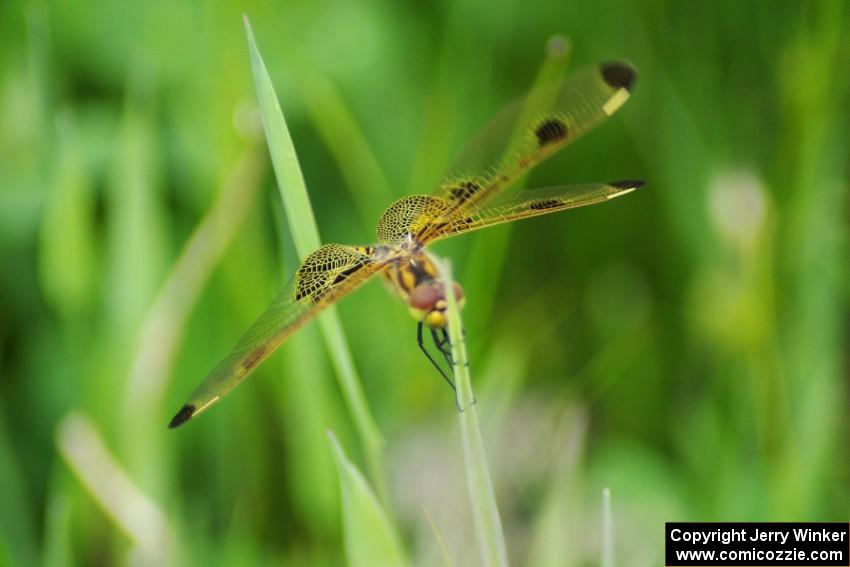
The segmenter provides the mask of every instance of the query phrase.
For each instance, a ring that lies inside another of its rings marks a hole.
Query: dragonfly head
[[[411,314],[417,321],[421,321],[431,328],[443,328],[448,324],[447,305],[443,284],[434,280],[430,280],[417,285],[410,293],[408,301]],[[464,294],[460,285],[454,281],[452,285],[455,298],[461,308],[464,302]]]

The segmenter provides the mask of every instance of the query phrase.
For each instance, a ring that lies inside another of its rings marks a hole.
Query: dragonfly
[[[168,427],[176,428],[215,405],[292,335],[321,312],[376,277],[382,277],[397,296],[406,303],[417,324],[417,339],[420,347],[449,383],[453,384],[424,346],[423,332],[429,330],[438,349],[448,357],[447,303],[438,263],[426,247],[439,240],[500,224],[612,200],[642,187],[644,181],[628,180],[509,191],[533,168],[611,116],[629,99],[636,81],[636,69],[627,61],[608,61],[576,72],[555,84],[538,87],[497,114],[462,151],[432,194],[406,196],[390,204],[378,220],[375,244],[360,246],[327,243],[306,257],[291,278],[223,360],[214,367],[173,418]],[[453,282],[451,290],[460,302],[463,298],[462,287]]]

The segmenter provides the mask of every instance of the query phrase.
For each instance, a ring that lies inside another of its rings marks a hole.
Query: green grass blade
[[[57,474],[51,482],[45,509],[44,543],[42,549],[42,566],[47,567],[62,567],[74,565],[73,556],[73,545],[74,539],[72,531],[72,506],[70,493],[68,485],[71,481],[68,474],[62,469],[61,475]]]
[[[496,231],[475,239],[467,263],[469,267],[463,275],[466,289],[470,298],[474,296],[477,306],[476,312],[481,314],[484,319],[477,322],[483,328],[489,324],[489,314],[497,311],[492,307],[497,295],[494,288],[502,273],[513,227],[509,224]],[[529,90],[539,96],[531,96],[524,104],[518,124],[526,123],[529,117],[534,116],[552,104],[551,94],[548,99],[540,95],[538,89],[548,84],[553,84],[564,78],[569,64],[572,49],[570,39],[561,35],[553,35],[547,43],[545,57]],[[515,189],[525,184],[525,176],[517,181]],[[517,131],[512,134],[514,138],[526,133]],[[487,265],[487,269],[480,268]]]
[[[337,477],[331,454],[323,440],[327,430],[347,421],[347,417],[336,392],[336,386],[332,381],[319,328],[308,326],[291,338],[286,348],[284,367],[288,377],[281,387],[280,418],[287,469],[286,480],[292,500],[293,511],[313,533],[335,537],[339,524]]]
[[[80,413],[70,413],[60,422],[56,431],[56,443],[61,456],[87,492],[116,526],[135,544],[134,552],[150,564],[168,564],[173,548],[174,540],[163,509],[138,487],[108,449],[101,434],[89,418]]]
[[[347,563],[350,567],[401,566],[408,564],[396,531],[364,477],[354,464],[349,461],[335,436],[329,430],[328,435],[338,470],[342,500],[342,513]]]
[[[455,566],[444,540],[437,527],[427,507],[423,507],[424,516],[425,515],[434,536],[436,542],[440,550],[442,560],[445,567],[453,567]]]
[[[460,425],[469,494],[475,525],[475,530],[483,565],[504,567],[508,565],[507,550],[489,470],[478,420],[471,383],[467,353],[463,338],[462,321],[456,299],[451,291],[453,282],[450,264],[443,261],[441,272],[444,278],[448,308],[449,332],[452,356],[457,405],[460,409],[458,414]]]
[[[153,82],[144,63],[134,62],[127,88],[128,92],[114,146],[104,201],[106,213],[108,247],[106,261],[107,276],[105,301],[109,312],[110,333],[123,349],[135,336],[142,319],[161,284],[167,266],[167,216],[163,200],[162,167],[161,155],[157,151],[155,98]]]
[[[586,536],[584,529],[587,520],[581,505],[584,482],[580,472],[587,425],[587,415],[581,408],[559,409],[559,425],[548,443],[549,450],[558,453],[547,474],[547,486],[540,499],[541,505],[536,517],[530,535],[529,551],[524,565],[528,567],[573,567],[582,564],[582,542]]]
[[[298,255],[302,259],[320,246],[320,238],[304,180],[292,141],[270,77],[256,45],[249,21],[246,16],[245,25],[260,110],[273,166]],[[370,473],[382,500],[386,502],[386,491],[381,462],[383,439],[366,401],[349,347],[335,309],[331,307],[317,317],[345,399],[367,456]]]
[[[613,520],[611,510],[611,498],[610,489],[605,488],[602,494],[603,498],[602,521],[602,546],[601,567],[615,567]]]
[[[336,161],[354,200],[362,220],[369,229],[374,225],[376,213],[398,197],[393,191],[380,164],[356,118],[331,80],[303,66],[297,74],[299,90],[305,106],[317,131]]]
[[[33,564],[36,557],[36,538],[34,534],[34,520],[31,514],[32,510],[28,508],[25,497],[23,471],[19,469],[20,459],[15,453],[4,425],[0,422],[0,501],[5,513],[0,516],[0,565],[3,565],[4,553],[8,558],[10,564]]]
[[[39,156],[45,158],[50,150],[49,141],[53,139],[53,133],[51,121],[55,107],[53,98],[55,91],[51,82],[51,50],[52,46],[51,29],[51,14],[46,2],[30,2],[26,7],[25,17],[27,29],[28,57],[32,83],[33,106],[35,122],[39,128],[40,140],[36,140],[36,147],[44,152]]]
[[[251,59],[252,68],[261,116],[270,156],[297,252],[302,258],[321,246],[321,242],[302,172],[291,137],[270,76],[255,41],[250,23],[246,15],[244,21]]]
[[[45,199],[44,213],[40,231],[39,273],[41,286],[49,303],[65,317],[77,317],[90,307],[93,297],[97,244],[94,228],[95,200],[92,184],[82,152],[75,119],[70,112],[64,112],[57,117],[54,147],[56,156],[55,172]]]
[[[128,412],[135,419],[155,411],[159,408],[187,322],[200,296],[219,261],[247,217],[256,199],[265,167],[258,142],[251,139],[227,177],[217,199],[190,236],[147,312],[136,343],[127,384],[126,401]]]

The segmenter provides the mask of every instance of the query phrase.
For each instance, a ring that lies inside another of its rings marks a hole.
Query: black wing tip
[[[192,418],[195,413],[196,409],[194,405],[185,404],[172,419],[169,424],[169,429],[174,429],[180,426]]]
[[[634,66],[630,63],[626,61],[610,61],[601,64],[599,69],[604,80],[610,87],[615,89],[624,88],[631,93],[637,78],[637,72]]]
[[[640,188],[645,185],[645,181],[641,180],[622,180],[618,181],[613,181],[608,184],[619,189],[632,189],[632,190]]]

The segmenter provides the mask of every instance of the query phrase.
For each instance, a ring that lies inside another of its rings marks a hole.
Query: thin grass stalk
[[[602,544],[601,567],[615,567],[614,544],[613,522],[611,508],[611,496],[610,489],[604,488],[602,494]]]
[[[450,339],[456,396],[470,502],[475,522],[475,531],[483,566],[508,567],[507,549],[478,421],[474,395],[471,384],[468,358],[463,337],[463,328],[459,308],[453,292],[453,281],[450,262],[444,261],[440,269],[444,279],[445,295],[447,300],[448,330]]]
[[[313,72],[305,65],[301,65],[296,75],[298,82],[296,86],[315,128],[335,160],[350,192],[364,227],[374,227],[375,215],[397,197],[390,184],[363,130],[335,84],[325,76]]]
[[[327,434],[335,461],[340,484],[340,490],[346,562],[349,567],[408,567],[409,563],[402,545],[397,529],[378,499],[373,489],[358,468],[349,460],[335,435],[329,430]]]
[[[106,515],[134,544],[133,554],[141,565],[166,565],[172,559],[174,539],[165,514],[160,505],[141,490],[134,480],[127,473],[107,447],[100,432],[89,418],[81,413],[74,412],[65,416],[56,429],[56,441],[58,452],[89,495]]]
[[[423,507],[423,512],[428,522],[440,551],[440,552],[444,567],[455,567],[455,566],[444,540],[437,527],[430,512],[427,507]]]
[[[148,415],[160,407],[163,393],[170,377],[174,358],[191,312],[218,262],[242,224],[255,201],[265,164],[261,158],[258,143],[251,140],[230,173],[214,204],[204,216],[185,245],[148,313],[141,328],[127,384],[126,402],[129,415]]]
[[[474,241],[466,264],[472,268],[480,266],[488,266],[488,270],[470,269],[464,275],[465,287],[472,297],[476,297],[479,305],[477,312],[484,316],[477,323],[484,328],[490,323],[489,314],[494,313],[493,305],[496,297],[494,284],[498,284],[502,274],[513,228],[513,224],[508,224],[482,238],[480,234]],[[544,59],[531,86],[530,93],[522,108],[516,124],[526,124],[535,116],[541,114],[554,103],[552,93],[546,91],[545,86],[555,84],[564,78],[571,58],[572,48],[569,38],[557,33],[548,40]],[[528,133],[516,129],[511,135],[511,141],[505,148],[511,148],[516,140]],[[524,187],[527,176],[521,176],[513,185],[512,191]]]
[[[274,171],[296,250],[301,260],[320,246],[320,237],[304,179],[288,129],[268,72],[257,47],[247,15],[244,21],[251,57],[253,73],[264,128]],[[382,467],[383,438],[368,406],[345,335],[335,309],[330,306],[317,318],[344,397],[365,452],[372,481],[383,503],[388,503],[386,484]]]
[[[12,440],[4,423],[0,423],[0,500],[4,514],[0,518],[0,565],[5,560],[10,564],[35,564],[38,542],[35,529],[36,521],[28,504],[26,496],[26,478],[19,459],[13,447]]]

